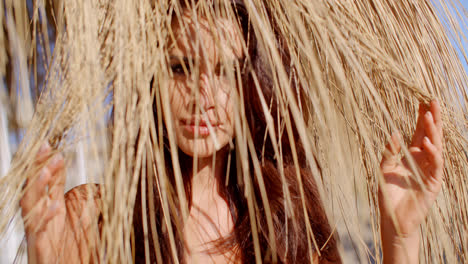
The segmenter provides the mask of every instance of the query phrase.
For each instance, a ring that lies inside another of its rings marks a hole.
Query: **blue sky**
[[[463,5],[467,12],[465,14],[465,18],[465,23],[468,23],[468,4],[468,0],[460,0],[461,4]],[[465,41],[462,45],[465,52],[468,53],[468,42],[466,39]],[[464,34],[467,39],[468,37],[468,29],[466,26],[463,30],[462,28]],[[462,61],[464,61],[465,72],[468,74],[468,66],[467,62],[462,59]]]

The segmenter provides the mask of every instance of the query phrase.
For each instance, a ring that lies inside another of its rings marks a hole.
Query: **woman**
[[[182,14],[175,15],[171,26],[173,34],[168,46],[168,61],[172,73],[168,81],[170,111],[164,115],[165,131],[170,130],[175,136],[187,200],[190,211],[187,219],[181,218],[183,202],[176,200],[177,204],[171,211],[171,222],[181,230],[173,231],[175,248],[171,243],[171,233],[167,228],[158,186],[159,178],[149,183],[141,181],[134,212],[135,262],[140,263],[146,260],[170,263],[177,260],[189,263],[254,263],[259,256],[263,262],[296,263],[342,263],[337,248],[337,239],[329,223],[305,156],[306,151],[298,141],[293,146],[288,138],[299,138],[295,127],[276,138],[267,132],[267,118],[258,92],[254,89],[256,76],[266,102],[271,102],[269,110],[276,124],[278,106],[268,68],[264,65],[261,51],[256,42],[245,7],[240,1],[232,1],[238,18],[215,17],[217,31],[213,30],[211,17],[201,15],[196,21],[193,15],[196,8],[184,6]],[[428,107],[421,105],[416,129],[409,150],[414,160],[421,169],[423,187],[412,180],[410,165],[399,160],[400,140],[397,134],[393,136],[381,163],[381,168],[385,180],[379,188],[384,263],[418,263],[419,227],[440,190],[443,172],[442,147],[442,127],[439,105],[434,101]],[[28,182],[21,204],[23,216],[27,216],[26,229],[29,263],[48,263],[77,261],[86,263],[93,259],[94,250],[99,240],[100,197],[97,186],[80,186],[63,195],[64,177],[64,159],[58,154],[49,160],[52,150],[45,144],[37,156],[38,165],[47,162],[36,181]],[[237,178],[236,162],[232,147],[240,132],[236,130],[236,91],[243,95],[249,132],[256,146],[249,158],[251,179]],[[248,201],[243,195],[250,181],[256,201],[258,235],[253,234]],[[172,185],[176,186],[166,131],[165,158],[167,173]],[[264,182],[260,183],[255,174],[255,160],[262,161],[259,165]],[[275,158],[275,148],[272,142],[278,142],[282,147],[282,159]],[[268,209],[262,201],[261,185],[267,189]],[[233,88],[232,81],[238,73],[243,82]],[[287,48],[283,48],[282,61],[288,66]],[[313,231],[313,246],[305,230],[310,227]],[[50,200],[39,199],[47,194],[48,185]],[[285,197],[292,197],[287,209]],[[155,106],[155,118],[159,116]],[[46,202],[37,205],[38,200]]]

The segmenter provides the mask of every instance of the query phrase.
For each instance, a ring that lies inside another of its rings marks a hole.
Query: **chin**
[[[179,141],[178,142],[178,146],[182,152],[191,157],[195,157],[195,152],[198,158],[208,158],[212,156],[217,152],[222,149],[228,144],[228,140],[223,140],[220,144],[219,148],[216,148],[214,143],[211,138],[207,137],[208,138],[190,139],[185,138]]]

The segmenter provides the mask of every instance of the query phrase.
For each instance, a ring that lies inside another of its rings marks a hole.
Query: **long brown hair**
[[[304,149],[300,142],[295,142],[295,150],[290,146],[288,132],[283,133],[280,138],[272,139],[267,136],[267,123],[257,91],[250,87],[255,87],[254,76],[256,76],[266,101],[271,102],[270,113],[277,113],[278,109],[270,68],[264,63],[253,29],[250,24],[248,11],[241,0],[233,0],[232,4],[243,32],[249,52],[249,58],[246,62],[252,71],[246,71],[243,75],[242,81],[246,118],[255,147],[257,157],[262,161],[260,165],[265,187],[268,191],[268,197],[274,229],[275,245],[279,263],[310,263],[314,257],[321,263],[340,263],[341,259],[338,253],[336,236],[332,231],[310,169],[307,165]],[[136,199],[134,213],[135,263],[145,263],[145,256],[154,264],[158,260],[164,263],[174,263],[168,231],[164,226],[164,216],[155,179],[151,186],[141,178]],[[253,237],[245,192],[245,186],[237,176],[235,148],[232,152],[230,166],[225,168],[229,173],[229,183],[224,185],[226,179],[219,179],[218,190],[229,206],[234,225],[231,235],[214,242],[212,252],[222,252],[236,249],[243,263],[255,263],[255,257]],[[255,203],[257,209],[258,235],[262,258],[265,263],[272,262],[272,249],[264,206],[262,202]],[[191,158],[179,150],[179,156],[186,194],[190,206],[191,192]],[[153,213],[155,222],[153,226],[156,230],[148,231],[152,226],[148,223],[146,236],[143,228],[142,207],[142,187],[146,192],[145,197],[149,197],[151,189],[154,197],[153,201],[146,200],[146,215]],[[311,256],[306,233],[306,222],[310,223],[317,244],[321,253],[314,252]],[[166,137],[164,146],[166,170],[171,184],[175,184],[172,169],[171,157]],[[278,36],[278,44],[286,72],[291,74],[287,50]],[[183,262],[184,240],[180,232],[174,232],[179,260]],[[249,166],[251,179],[255,196],[255,201],[261,201],[259,183],[254,175],[253,166]],[[275,157],[273,140],[282,145],[282,169]],[[287,187],[294,208],[287,208],[293,213],[286,213],[284,183]],[[180,212],[171,212],[171,219],[173,226],[178,226]],[[301,181],[299,182],[293,157],[293,150],[297,156]],[[300,190],[301,184],[304,191],[305,202],[308,219],[305,217]],[[144,243],[146,238],[149,243],[149,256],[145,255]],[[292,123],[292,138],[298,138],[297,128]],[[148,205],[151,201],[154,205],[154,211],[150,210]],[[284,180],[281,179],[281,169],[284,174]],[[254,157],[249,157],[250,163]],[[275,119],[280,118],[272,114]],[[277,119],[273,124],[278,124]],[[273,25],[274,30],[278,27]]]

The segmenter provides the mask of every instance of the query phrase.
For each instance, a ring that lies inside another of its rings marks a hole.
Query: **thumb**
[[[60,154],[55,154],[48,165],[48,167],[52,175],[50,184],[49,189],[50,194],[52,199],[57,200],[64,200],[64,188],[66,179],[65,168],[65,162],[63,156]]]
[[[394,132],[390,138],[390,142],[386,145],[385,150],[383,154],[381,165],[388,162],[392,162],[396,161],[397,157],[401,150],[400,139],[401,137],[399,132]]]

